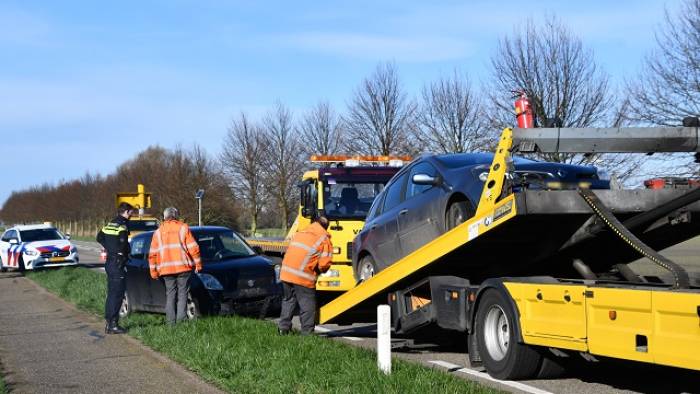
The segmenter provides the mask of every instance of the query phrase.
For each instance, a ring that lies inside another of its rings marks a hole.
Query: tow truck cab
[[[352,161],[336,162],[334,166],[326,166],[305,173],[300,184],[300,201],[299,214],[294,226],[290,229],[288,239],[296,232],[311,224],[314,218],[321,215],[325,216],[331,221],[328,229],[333,245],[333,262],[330,270],[318,277],[316,290],[335,291],[345,291],[354,287],[356,283],[352,267],[352,241],[362,228],[368,212],[375,198],[383,189],[386,184],[401,167],[403,160],[394,159],[391,166],[376,166],[360,165],[359,160]],[[314,157],[311,161],[318,161],[324,158]]]

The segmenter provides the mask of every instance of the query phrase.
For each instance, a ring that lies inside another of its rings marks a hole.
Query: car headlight
[[[197,273],[198,276],[202,282],[205,288],[209,290],[223,290],[223,287],[219,281],[213,276],[209,274],[203,273]]]
[[[30,256],[34,256],[38,255],[38,252],[34,250],[26,250],[25,249],[24,254]]]
[[[603,169],[598,169],[597,171],[598,179],[604,181],[610,181],[611,179],[610,173],[607,171]]]
[[[275,277],[276,283],[280,283],[281,282],[280,275],[281,269],[281,265],[279,264],[275,264],[274,267]]]

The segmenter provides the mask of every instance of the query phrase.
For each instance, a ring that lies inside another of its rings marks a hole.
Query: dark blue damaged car
[[[353,267],[358,281],[365,280],[449,230],[464,222],[474,215],[493,156],[490,152],[453,154],[427,155],[416,160],[396,174],[374,201],[361,231],[355,238],[353,244]],[[610,180],[607,174],[596,167],[537,161],[516,157],[513,161],[515,171],[508,173],[515,191],[522,188],[533,189],[574,189],[578,187],[587,187],[593,189],[610,189]]]

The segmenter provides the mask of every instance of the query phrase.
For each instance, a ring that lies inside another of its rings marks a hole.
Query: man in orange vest
[[[186,319],[186,310],[187,296],[189,292],[189,281],[192,269],[199,273],[202,269],[202,265],[199,247],[187,224],[179,221],[179,213],[176,208],[170,207],[164,210],[164,222],[153,235],[148,258],[151,278],[156,279],[163,277],[166,289],[166,322],[171,325]]]
[[[318,217],[310,226],[298,232],[293,236],[285,253],[281,269],[280,278],[283,284],[283,297],[281,313],[278,327],[280,334],[284,335],[290,333],[292,317],[298,305],[302,335],[307,335],[313,333],[316,319],[316,307],[315,288],[317,275],[326,272],[330,268],[332,257],[332,244],[327,230],[329,223],[328,219],[324,217]]]

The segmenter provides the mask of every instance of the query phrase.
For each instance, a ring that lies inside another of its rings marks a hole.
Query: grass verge
[[[274,323],[234,316],[205,318],[185,323],[172,328],[165,327],[162,315],[136,313],[122,322],[130,334],[150,347],[166,355],[195,372],[205,379],[230,392],[263,393],[271,392],[318,393],[403,393],[418,392],[463,393],[490,393],[496,391],[474,383],[454,377],[438,370],[395,359],[392,374],[386,377],[376,369],[376,353],[335,341],[317,337],[278,336]],[[63,268],[58,270],[29,272],[27,276],[49,290],[86,311],[101,315],[106,291],[104,274],[82,268]]]

